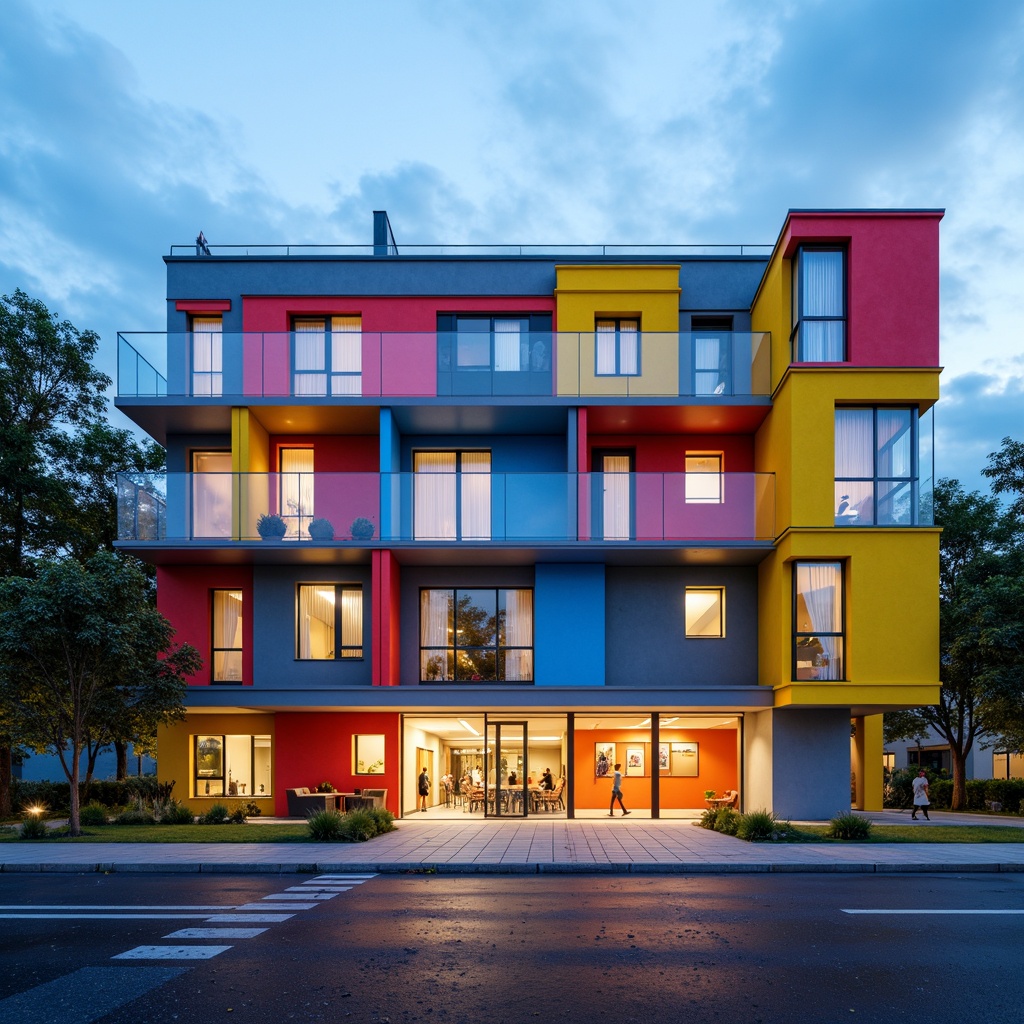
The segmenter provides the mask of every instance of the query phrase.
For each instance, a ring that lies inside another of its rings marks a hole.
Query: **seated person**
[[[509,775],[507,781],[509,786],[515,786],[519,785],[517,775],[517,773],[513,770]]]
[[[542,789],[549,791],[555,789],[555,784],[549,768],[546,768],[541,778],[540,784]]]

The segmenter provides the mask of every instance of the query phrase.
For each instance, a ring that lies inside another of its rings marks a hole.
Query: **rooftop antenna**
[[[210,256],[211,252],[204,234],[201,229],[196,239],[196,256]]]

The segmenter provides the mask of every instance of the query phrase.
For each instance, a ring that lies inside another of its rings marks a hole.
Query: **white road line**
[[[30,919],[69,920],[179,920],[183,919],[208,920],[209,914],[174,913],[170,914],[140,914],[120,913],[110,914],[88,913],[84,914],[74,913],[26,913],[24,914],[0,914],[0,920]]]
[[[237,911],[260,910],[285,910],[292,911],[307,910],[315,908],[318,904],[314,902],[302,903],[298,902],[278,903],[267,902],[269,903],[253,903],[241,905],[235,908]]]
[[[234,947],[227,945],[185,946],[148,946],[144,945],[114,956],[111,959],[137,960],[141,959],[164,960],[207,960]]]
[[[1024,909],[842,909],[843,913],[854,915],[883,915],[887,914],[896,915],[1024,915]]]
[[[263,900],[296,901],[308,900],[321,901],[329,900],[334,898],[336,893],[306,890],[301,893],[294,891],[272,894],[262,897]]]
[[[166,939],[194,939],[205,938],[240,939],[255,938],[270,929],[264,928],[212,928],[192,927],[180,929],[162,937]]]
[[[279,923],[288,920],[296,915],[289,913],[274,914],[270,913],[230,913],[207,916],[201,918],[208,923],[219,924],[239,924],[252,922],[263,923]]]
[[[376,877],[376,874],[324,874],[316,877],[313,882],[327,881],[329,880],[350,882],[354,884],[358,884]]]
[[[285,892],[292,893],[296,893],[300,892],[309,893],[317,893],[321,892],[333,894],[350,891],[352,887],[348,886],[341,887],[335,886],[331,886],[313,885],[308,882],[303,885],[290,887]]]
[[[55,905],[0,905],[0,910],[21,911],[33,910],[37,911],[64,910],[68,912],[82,910],[136,911],[213,911],[234,909],[235,904],[205,905],[70,905],[65,904]]]

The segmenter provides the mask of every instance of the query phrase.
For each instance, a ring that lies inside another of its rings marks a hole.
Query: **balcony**
[[[118,541],[143,544],[224,548],[262,541],[256,524],[265,516],[279,516],[278,537],[264,540],[283,548],[404,546],[449,548],[500,545],[580,545],[633,548],[639,545],[727,545],[771,542],[774,538],[775,484],[773,473],[405,473],[224,473],[118,474]],[[309,536],[313,519],[329,521],[332,538]]]
[[[599,334],[567,332],[478,335],[453,332],[360,332],[338,336],[333,349],[324,341],[311,349],[309,338],[289,332],[118,334],[118,399],[180,399],[220,405],[267,399],[308,403],[408,398],[479,397],[691,399],[723,403],[770,393],[770,335],[763,333],[717,332],[673,333],[640,332],[625,372],[610,372]]]

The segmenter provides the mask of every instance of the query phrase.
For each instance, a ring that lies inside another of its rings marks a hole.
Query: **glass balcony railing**
[[[208,542],[216,545],[260,540],[311,545],[401,543],[480,545],[490,543],[665,543],[692,544],[771,541],[775,532],[775,485],[773,473],[397,473],[230,473],[142,473],[118,475],[118,533],[120,541],[161,543]]]
[[[719,332],[665,333],[649,332],[617,337],[585,332],[464,333],[360,332],[317,335],[286,332],[118,334],[118,398],[174,397],[238,402],[253,398],[287,399],[296,401],[468,396],[575,398],[579,397],[694,398],[710,401],[770,394],[770,336],[765,333]]]

